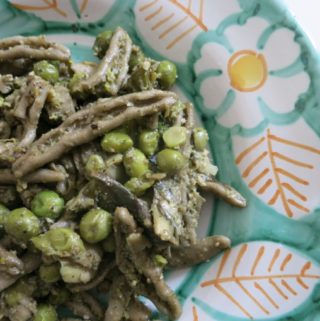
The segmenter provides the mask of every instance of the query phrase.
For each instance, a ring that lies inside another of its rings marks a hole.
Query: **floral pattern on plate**
[[[84,0],[73,0],[69,1],[59,0],[10,0],[12,4],[15,8],[31,12],[43,19],[48,20],[63,21],[74,22],[79,21],[80,18],[83,21],[95,21],[101,18],[108,12],[112,5],[114,1]]]
[[[291,30],[284,28],[275,29],[269,36],[270,26],[266,20],[258,17],[249,19],[244,25],[234,25],[226,29],[225,34],[226,38],[224,47],[221,43],[209,42],[204,45],[201,52],[201,58],[195,63],[195,71],[197,75],[196,85],[199,95],[199,100],[203,102],[203,110],[206,114],[215,116],[220,124],[226,127],[231,128],[237,125],[247,129],[256,128],[267,121],[277,121],[278,116],[285,117],[295,113],[295,105],[301,95],[306,92],[310,84],[309,76],[305,71],[295,67],[302,65],[300,55],[301,51],[299,45],[294,41],[295,34]],[[276,46],[279,42],[282,46]],[[214,92],[209,88],[215,88]]]
[[[228,3],[217,0],[202,0],[198,1],[182,0],[138,0],[135,7],[135,13],[137,17],[137,21],[138,30],[147,42],[151,44],[156,50],[169,59],[180,62],[185,62],[189,50],[191,49],[193,41],[199,33],[207,31],[218,26],[221,21],[227,16],[240,11],[240,7],[237,1],[233,0],[228,0]]]
[[[285,127],[273,126],[268,127],[263,133],[252,137],[246,137],[234,136],[233,140],[234,152],[236,156],[235,161],[247,186],[261,199],[267,204],[272,207],[278,212],[291,218],[298,218],[303,217],[316,207],[320,202],[318,190],[320,190],[320,141],[316,134],[309,128],[303,120],[298,121]]]
[[[216,259],[213,265],[208,269],[198,287],[192,294],[191,298],[186,304],[185,314],[192,312],[195,321],[200,312],[204,312],[215,320],[221,320],[221,315],[233,316],[235,320],[270,319],[274,320],[304,302],[318,283],[320,278],[320,269],[319,265],[294,249],[288,247],[278,243],[257,241],[241,244],[232,248]]]

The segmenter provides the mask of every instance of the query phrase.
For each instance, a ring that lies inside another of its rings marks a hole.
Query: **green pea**
[[[128,189],[134,194],[138,196],[142,196],[145,192],[148,189],[153,186],[154,182],[154,180],[150,180],[134,177],[132,178],[123,185]]]
[[[157,149],[158,147],[159,134],[157,131],[145,130],[146,131],[142,131],[139,136],[139,147],[142,152],[147,156],[149,157],[153,155]]]
[[[65,283],[88,283],[92,278],[92,273],[89,269],[78,264],[75,264],[69,261],[63,261],[61,262],[61,266],[60,273],[62,278]]]
[[[81,237],[89,243],[96,243],[101,241],[107,237],[110,233],[112,229],[113,219],[112,215],[108,212],[100,208],[96,208],[91,210],[84,215],[81,219],[79,229],[80,227],[80,233]]]
[[[113,35],[113,31],[111,30],[106,30],[97,35],[97,36],[94,43],[93,48],[94,53],[100,58],[102,58],[105,54],[108,49]]]
[[[170,148],[176,148],[186,143],[187,135],[187,131],[185,127],[175,126],[167,129],[163,134],[163,139],[165,143],[166,146]]]
[[[11,211],[4,206],[5,205],[0,204],[0,227],[3,227],[10,212]]]
[[[36,216],[32,212],[26,208],[19,208],[12,211],[8,216],[5,223],[5,230],[8,234],[12,236],[18,240],[23,242],[27,242],[31,238],[39,234],[40,234],[40,222]]]
[[[146,157],[140,150],[135,148],[131,148],[124,156],[123,163],[127,174],[131,177],[140,177],[147,173],[149,170],[149,163]]]
[[[101,146],[103,150],[104,150],[111,153],[123,153],[125,152],[133,146],[133,141],[130,136],[125,133],[117,131],[106,133],[101,142]]]
[[[193,137],[195,148],[200,151],[204,150],[208,142],[208,138],[209,139],[207,131],[203,128],[199,127],[201,128],[194,128],[193,133]]]
[[[67,251],[71,250],[76,247],[82,247],[81,241],[78,234],[71,230],[72,229],[64,228],[56,228],[58,229],[54,229],[47,232],[46,235],[49,239],[54,249],[58,250],[59,251]]]
[[[56,192],[48,190],[44,190],[44,191],[39,192],[33,199],[31,203],[31,208],[35,215],[39,217],[45,217],[53,219],[57,219],[63,210],[64,206],[64,201]]]
[[[164,149],[157,154],[157,164],[160,170],[166,173],[170,174],[174,174],[181,170],[185,165],[186,164],[186,160],[184,156],[183,156],[181,152],[171,149]]]
[[[53,83],[57,82],[59,79],[59,72],[57,68],[52,64],[44,60],[34,64],[34,70],[35,74],[39,76],[45,80],[50,82]]]
[[[105,164],[104,160],[100,155],[94,154],[92,155],[90,155],[85,167],[87,172],[90,174],[91,173],[96,173],[101,172],[105,170]]]
[[[34,321],[58,321],[58,317],[57,313],[55,309],[52,305],[44,304],[40,304],[39,306],[38,304],[36,315],[35,313]]]
[[[167,89],[172,86],[175,82],[177,77],[177,70],[175,64],[169,61],[161,61],[157,68],[157,72],[159,76],[159,81],[160,85],[163,89]]]
[[[58,263],[52,263],[54,264],[46,265],[41,265],[39,269],[39,275],[40,279],[46,283],[53,283],[58,281],[59,279],[60,281],[60,264]]]
[[[163,267],[167,265],[168,263],[167,259],[161,255],[155,254],[157,255],[154,255],[153,259],[156,265],[160,266],[158,267]]]
[[[65,288],[61,287],[57,288],[54,288],[51,292],[50,296],[49,297],[49,303],[55,305],[61,305],[68,301],[70,298],[71,294],[69,290]]]
[[[72,230],[68,228],[55,228],[45,233],[31,239],[32,242],[36,248],[48,256],[53,255],[64,257],[70,257],[80,253],[85,250],[84,245],[80,237],[77,233]]]
[[[115,240],[114,235],[112,232],[104,241],[103,239],[102,246],[105,252],[109,253],[113,253],[115,250]]]

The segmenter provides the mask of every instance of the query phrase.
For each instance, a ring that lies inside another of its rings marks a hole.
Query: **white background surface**
[[[309,37],[314,44],[315,48],[320,52],[320,0],[282,0],[287,6],[299,22],[302,27]]]

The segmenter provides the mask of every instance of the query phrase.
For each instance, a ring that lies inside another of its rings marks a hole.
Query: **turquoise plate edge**
[[[17,34],[28,35],[43,33],[48,34],[68,31],[78,34],[84,34],[95,35],[105,28],[120,25],[128,30],[136,43],[140,45],[151,56],[157,59],[164,59],[165,57],[143,42],[142,36],[136,32],[133,8],[136,1],[126,1],[124,6],[120,1],[115,3],[106,16],[99,21],[95,27],[86,23],[71,24],[56,22],[44,21],[32,14],[20,11],[10,6],[7,1],[1,1],[0,6],[0,36],[3,37]],[[220,233],[228,234],[235,245],[258,240],[269,240],[291,246],[319,263],[320,259],[320,254],[317,248],[320,244],[317,237],[307,247],[304,243],[305,236],[301,227],[312,226],[316,229],[320,225],[319,214],[317,209],[308,218],[293,222],[277,215],[258,200],[254,200],[253,207],[262,208],[272,219],[263,217],[254,222],[256,227],[255,232],[250,233],[242,232],[244,228],[240,218],[236,217],[231,225],[240,227],[240,229],[232,231],[222,226],[217,226],[216,221],[220,219],[223,212],[231,210],[219,201],[214,204],[211,222],[207,234]],[[304,67],[312,80],[311,85],[302,102],[306,107],[300,114],[311,128],[320,136],[320,122],[315,121],[320,118],[320,112],[317,102],[320,98],[319,61],[319,56],[301,27],[295,22],[292,16],[281,1],[273,0],[267,2],[263,0],[239,0],[242,11],[237,18],[247,19],[255,15],[265,17],[271,24],[283,26],[294,31],[297,36],[296,40],[301,46],[305,60]],[[220,170],[220,178],[238,188],[250,199],[253,195],[244,183],[238,170],[235,166],[230,170],[229,164],[233,163],[232,143],[230,137],[233,133],[228,129],[221,127],[216,121],[214,116],[209,116],[204,113],[200,102],[194,99],[195,94],[193,86],[194,82],[194,73],[193,69],[194,59],[194,54],[189,54],[187,64],[178,64],[178,69],[184,81],[179,81],[178,85],[188,99],[193,102],[199,115],[211,138],[210,150]],[[319,304],[320,292],[320,287],[316,286],[312,294],[308,300],[297,308],[286,315],[276,319],[265,319],[270,320],[315,321],[320,320]],[[211,266],[211,262],[192,269],[176,291],[182,301],[186,300],[197,285],[202,276]],[[261,233],[261,226],[270,225],[270,229],[276,223],[287,225],[290,232],[299,231],[301,242],[285,237],[278,234],[270,233],[271,237],[267,238],[268,232]],[[223,321],[240,320],[227,315],[208,311],[208,309],[199,303],[208,314],[213,313],[215,320]],[[75,52],[79,51],[79,59],[90,58],[86,48],[72,48]],[[196,47],[201,39],[201,35],[194,40],[193,46]],[[240,134],[249,136],[253,134],[244,131]],[[231,217],[239,214],[233,213],[227,217]],[[227,140],[228,148],[224,145]],[[115,16],[113,12],[119,12]],[[197,300],[193,301],[197,304]]]

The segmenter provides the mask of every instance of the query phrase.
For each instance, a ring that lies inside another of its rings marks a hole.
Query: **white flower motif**
[[[226,127],[231,128],[238,125],[246,129],[255,128],[273,116],[284,115],[294,112],[295,105],[301,94],[308,89],[310,82],[309,75],[303,70],[301,61],[299,56],[301,51],[299,45],[294,41],[295,33],[285,27],[272,31],[267,21],[261,18],[255,17],[250,19],[243,25],[234,25],[226,29],[224,34],[228,43],[224,46],[219,43],[208,43],[202,48],[201,57],[196,63],[194,67],[197,75],[196,86],[199,93],[203,99],[202,103],[205,111],[215,116],[219,123]],[[261,39],[267,39],[263,45]],[[266,36],[270,29],[271,36]]]

